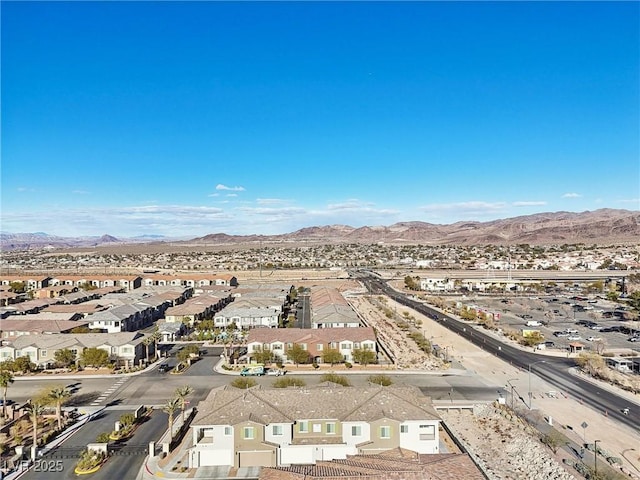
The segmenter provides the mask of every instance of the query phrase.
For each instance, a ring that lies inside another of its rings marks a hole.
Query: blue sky
[[[636,2],[289,2],[2,2],[2,98],[1,231],[6,232],[42,232],[66,236],[109,234],[124,237],[148,234],[187,237],[219,232],[234,234],[277,234],[316,224],[387,225],[404,220],[445,224],[463,220],[483,221],[549,211],[580,211],[610,208],[640,210],[640,3]]]

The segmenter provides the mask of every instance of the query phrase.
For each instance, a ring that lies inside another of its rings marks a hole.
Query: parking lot
[[[458,299],[465,304],[484,311],[489,315],[493,314],[496,326],[505,330],[539,330],[547,343],[546,348],[567,350],[570,342],[578,342],[584,345],[587,350],[614,350],[629,349],[640,350],[640,322],[628,320],[629,312],[623,310],[620,304],[595,296],[588,297],[571,295],[515,296],[482,296]]]

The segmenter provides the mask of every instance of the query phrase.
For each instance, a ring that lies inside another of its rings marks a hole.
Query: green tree
[[[14,366],[15,370],[23,373],[27,373],[35,370],[36,366],[31,360],[29,356],[21,356],[14,360]]]
[[[163,411],[168,414],[168,425],[170,440],[170,444],[173,440],[173,435],[174,415],[176,411],[180,405],[180,400],[177,398],[173,398],[166,403],[162,408]]]
[[[6,417],[7,391],[10,384],[14,383],[14,379],[13,375],[10,371],[6,370],[0,370],[0,386],[3,391],[3,405],[2,410],[3,418],[7,418]]]
[[[308,351],[301,346],[300,344],[294,343],[291,348],[289,348],[286,352],[287,357],[297,366],[300,364],[304,364],[309,363],[310,359],[310,355]]]
[[[74,352],[69,349],[65,348],[61,349],[55,351],[54,356],[56,363],[64,367],[68,367],[75,362],[76,356]]]
[[[341,353],[338,349],[333,349],[329,348],[329,349],[323,351],[322,356],[322,360],[324,363],[328,363],[332,366],[338,363],[340,363],[345,359]]]
[[[80,334],[91,333],[92,331],[89,327],[85,326],[77,326],[79,327],[74,327],[71,331],[71,333],[76,334]]]
[[[109,361],[109,354],[105,350],[98,348],[91,347],[84,349],[80,357],[81,362],[85,366],[90,366],[99,368],[108,365]]]
[[[191,386],[185,385],[186,386],[178,387],[175,391],[176,397],[179,399],[181,412],[181,418],[184,425],[184,417],[185,413],[186,399],[194,390]]]
[[[56,415],[58,427],[58,430],[62,430],[62,406],[67,399],[71,397],[71,392],[63,386],[57,386],[50,389],[48,396],[55,405],[56,409]]]
[[[259,348],[253,352],[252,351],[252,356],[256,363],[261,363],[268,364],[272,363],[274,359],[274,355],[272,351],[265,349]]]
[[[352,353],[354,361],[361,365],[365,366],[372,363],[375,363],[376,359],[376,354],[374,350],[368,349],[354,349]]]
[[[20,294],[21,293],[25,293],[26,289],[26,283],[21,281],[16,281],[14,282],[10,282],[9,285],[9,289],[14,293]]]

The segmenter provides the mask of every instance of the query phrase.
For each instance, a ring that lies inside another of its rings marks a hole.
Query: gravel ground
[[[492,405],[483,405],[477,407],[474,413],[467,411],[460,412],[454,411],[442,412],[441,416],[449,428],[482,467],[491,480],[568,480],[577,478],[564,468],[558,457],[540,443],[534,430],[517,419],[505,414],[506,410]]]

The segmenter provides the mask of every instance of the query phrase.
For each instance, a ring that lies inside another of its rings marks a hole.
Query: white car
[[[266,375],[271,376],[280,376],[285,375],[286,371],[281,369],[269,369],[268,371],[267,369]]]
[[[601,341],[601,339],[600,337],[590,336],[591,337],[587,337],[586,340],[591,342],[600,341]]]
[[[566,338],[570,341],[576,341],[581,339],[581,336],[577,335],[572,335]]]

